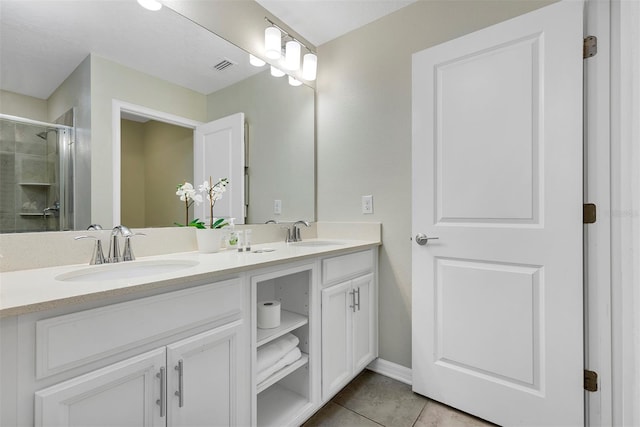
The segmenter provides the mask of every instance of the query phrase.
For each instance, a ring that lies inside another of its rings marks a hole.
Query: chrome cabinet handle
[[[360,311],[360,288],[358,287],[354,292],[356,295],[357,293],[357,302],[355,304],[357,311]],[[354,310],[355,312],[355,309]]]
[[[416,243],[419,245],[425,245],[427,244],[429,240],[437,240],[440,238],[438,237],[428,237],[423,233],[418,233],[415,237]]]
[[[165,404],[166,400],[166,391],[165,368],[161,367],[159,372],[156,377],[160,378],[160,398],[156,402],[160,407],[160,417],[165,417],[166,413],[166,408]]]
[[[355,309],[356,302],[355,304],[355,290],[353,290],[348,293],[351,295],[351,296],[352,301],[350,306],[349,304],[349,308],[351,308],[353,312],[357,311]]]
[[[177,395],[179,399],[179,406],[181,409],[184,405],[183,381],[183,361],[184,360],[180,359],[177,366],[175,366],[175,370],[179,371],[178,372],[178,389],[175,393],[176,397]]]

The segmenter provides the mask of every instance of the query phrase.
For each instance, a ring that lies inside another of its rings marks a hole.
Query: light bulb
[[[281,77],[285,75],[285,73],[281,70],[273,66],[271,66],[271,75],[275,77]]]
[[[265,65],[265,61],[251,54],[249,56],[249,60],[250,64],[257,67],[261,67]]]
[[[300,65],[300,58],[301,48],[300,44],[295,41],[290,41],[286,43],[285,58],[285,62],[287,70],[295,71],[299,69]]]
[[[137,0],[137,1],[140,5],[146,9],[153,11],[157,11],[161,9],[162,8],[162,4],[156,0]]]
[[[303,83],[291,76],[289,76],[288,81],[291,86],[299,86]]]
[[[317,71],[317,57],[314,53],[309,53],[304,55],[303,60],[303,67],[302,74],[303,78],[309,81],[312,81],[316,79]]]
[[[268,58],[272,59],[276,59],[280,58],[281,54],[281,32],[278,28],[274,27],[269,27],[265,29],[265,54]]]

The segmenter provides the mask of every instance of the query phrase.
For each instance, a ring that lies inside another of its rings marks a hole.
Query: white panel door
[[[223,198],[217,201],[214,210],[214,217],[236,218],[235,224],[244,224],[245,214],[244,194],[245,190],[244,179],[245,156],[244,151],[244,113],[237,113],[196,127],[194,135],[194,184],[196,188],[211,176],[214,184],[220,178],[229,178],[229,184]],[[204,202],[195,208],[195,216],[208,224],[210,216],[208,200],[204,200]]]
[[[501,425],[583,425],[582,239],[582,1],[563,1],[413,55],[413,233],[439,238],[420,246],[414,236],[412,251],[413,388],[416,392]]]
[[[139,426],[143,427],[164,426],[166,422],[157,401],[163,397],[162,390],[164,378],[158,374],[165,369],[165,349],[161,348],[124,361],[36,392],[35,425],[40,426],[73,426],[78,427],[101,426],[124,427]]]
[[[242,425],[238,419],[238,410],[242,407],[248,407],[242,400],[238,390],[244,390],[241,384],[240,371],[246,368],[245,358],[246,349],[239,348],[239,336],[243,324],[239,321],[197,335],[167,346],[167,366],[169,373],[167,382],[168,398],[168,426],[229,426]]]

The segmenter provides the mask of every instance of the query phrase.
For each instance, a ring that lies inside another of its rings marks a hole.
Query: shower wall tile
[[[0,184],[16,184],[15,167],[15,157],[13,153],[8,153],[0,152]]]
[[[2,122],[0,125],[0,152],[14,153],[16,144],[15,139],[15,125]]]
[[[15,224],[16,220],[16,215],[14,212],[8,213],[3,212],[0,216],[0,233],[11,233],[15,232],[16,228]]]
[[[17,166],[16,175],[19,182],[48,182],[47,167],[47,163],[45,157],[22,154],[16,154],[16,164]]]
[[[45,131],[45,127],[35,127],[32,125],[16,124],[15,127],[16,153],[28,154],[44,156],[47,150],[47,141],[37,136],[38,133]]]

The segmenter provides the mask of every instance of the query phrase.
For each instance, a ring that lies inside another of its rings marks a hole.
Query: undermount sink
[[[289,243],[292,245],[297,246],[317,247],[320,246],[329,246],[342,245],[345,243],[337,241],[321,240],[311,240],[303,241],[305,240],[302,241]]]
[[[58,275],[54,278],[59,281],[73,282],[90,281],[100,281],[126,279],[169,273],[193,267],[199,264],[199,261],[183,260],[155,260],[151,261],[140,261],[124,262],[112,264],[106,264],[83,268]]]

